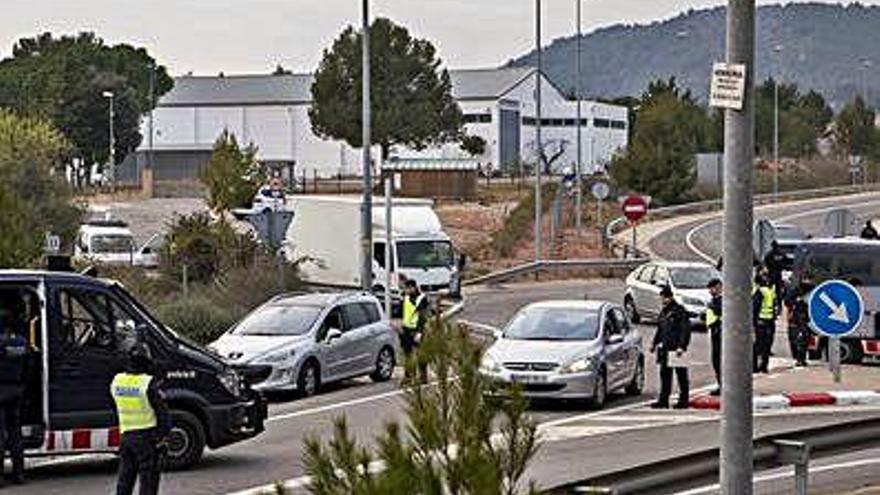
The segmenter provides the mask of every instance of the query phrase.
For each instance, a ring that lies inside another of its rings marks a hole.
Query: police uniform
[[[807,366],[807,351],[810,334],[809,323],[808,305],[804,295],[799,295],[791,301],[790,314],[788,321],[788,335],[791,353],[793,358],[798,366]]]
[[[4,463],[5,452],[9,450],[12,462],[12,478],[14,482],[19,483],[23,482],[24,465],[23,456],[23,447],[21,433],[21,414],[23,391],[25,361],[28,349],[27,342],[23,336],[11,331],[7,328],[2,337],[2,345],[0,345],[0,427],[2,427],[2,440],[0,440],[0,474],[2,474]]]
[[[719,295],[713,297],[707,308],[706,315],[706,326],[710,333],[711,347],[711,362],[716,377],[716,381],[720,389],[721,383],[722,330],[722,323],[721,319],[722,311],[722,297]]]
[[[687,408],[689,400],[689,384],[688,367],[677,367],[673,368],[669,366],[669,354],[679,351],[686,352],[690,342],[691,334],[688,317],[683,307],[673,300],[663,307],[658,318],[657,328],[652,345],[652,351],[657,351],[657,362],[660,367],[660,379],[661,385],[660,394],[656,402],[652,404],[652,408],[668,408],[671,393],[673,373],[675,374],[678,384],[679,396],[676,408]]]
[[[402,331],[400,337],[400,343],[405,355],[409,356],[417,346],[425,323],[424,312],[427,305],[427,300],[424,294],[420,293],[414,298],[410,296],[405,296],[403,303]]]
[[[767,373],[769,369],[769,361],[775,334],[776,314],[776,289],[767,281],[761,281],[753,290],[753,304],[755,335],[754,354],[753,364],[755,372]]]
[[[135,480],[140,480],[140,495],[154,495],[158,493],[161,467],[158,444],[166,436],[169,429],[169,420],[166,406],[159,390],[158,380],[150,374],[143,372],[123,372],[115,376],[110,387],[112,395],[116,405],[121,442],[119,453],[120,460],[117,487],[117,495],[130,495],[133,491]]]

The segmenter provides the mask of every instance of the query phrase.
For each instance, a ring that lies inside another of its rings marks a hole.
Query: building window
[[[614,129],[619,129],[623,130],[627,128],[627,122],[625,121],[614,120],[612,121],[611,122],[611,127]]]
[[[593,123],[594,127],[601,128],[610,128],[611,126],[611,121],[607,119],[603,119],[597,118],[593,120]]]
[[[466,114],[462,117],[465,124],[481,123],[492,123],[492,117],[490,113],[482,113],[478,114]]]
[[[536,119],[533,117],[523,117],[522,120],[523,125],[530,126],[535,126],[536,124]]]

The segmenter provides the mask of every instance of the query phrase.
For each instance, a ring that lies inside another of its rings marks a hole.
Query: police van
[[[200,460],[206,446],[214,449],[256,436],[262,431],[267,412],[266,402],[244,382],[235,371],[213,354],[177,335],[158,321],[118,283],[78,274],[48,271],[0,271],[0,325],[13,325],[23,331],[31,349],[27,361],[22,417],[23,438],[28,455],[57,455],[116,451],[121,441],[109,388],[112,378],[123,369],[128,349],[135,343],[142,342],[150,349],[172,417],[166,466],[179,469],[191,466]]]
[[[829,279],[841,279],[852,283],[859,291],[865,304],[865,314],[861,325],[851,334],[841,339],[841,361],[845,363],[858,363],[868,358],[876,360],[880,359],[880,241],[850,238],[809,239],[801,242],[796,249],[791,280],[793,290],[806,280],[816,285]],[[810,350],[811,358],[816,359],[822,356],[827,349],[827,339],[816,335],[810,341]]]

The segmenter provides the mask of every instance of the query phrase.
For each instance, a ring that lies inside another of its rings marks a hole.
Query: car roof
[[[542,301],[529,304],[526,308],[555,309],[581,309],[598,312],[599,311],[606,306],[614,304],[612,303],[599,300],[550,300],[546,301]]]
[[[127,227],[85,224],[80,227],[81,232],[93,235],[99,234],[112,235],[119,235],[132,236],[132,231]]]
[[[326,292],[306,293],[282,294],[277,296],[270,300],[269,304],[274,305],[292,305],[315,306],[325,306],[349,300],[364,301],[373,301],[376,299],[366,293],[351,291],[345,291],[343,292]]]
[[[702,262],[678,261],[653,261],[645,264],[650,265],[662,266],[668,268],[713,268],[712,266],[706,263]]]
[[[95,283],[106,286],[110,286],[112,282],[108,280],[91,277],[74,272],[69,272],[38,270],[29,270],[11,269],[9,270],[0,270],[0,282],[38,282],[44,280],[58,282],[76,282],[80,283],[84,282]]]

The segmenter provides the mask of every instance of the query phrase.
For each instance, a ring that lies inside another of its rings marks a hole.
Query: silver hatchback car
[[[379,302],[373,295],[362,293],[323,293],[315,294],[276,297],[253,311],[209,347],[243,373],[258,391],[297,391],[302,397],[316,394],[323,384],[369,374],[374,381],[386,381],[391,379],[395,365],[397,335],[383,317]]]
[[[480,369],[484,375],[503,385],[519,384],[527,398],[582,399],[590,400],[597,409],[603,406],[609,393],[624,389],[627,394],[638,395],[643,391],[645,376],[645,362],[640,331],[630,325],[622,308],[612,303],[597,301],[549,301],[527,305],[513,317],[484,354]]]

